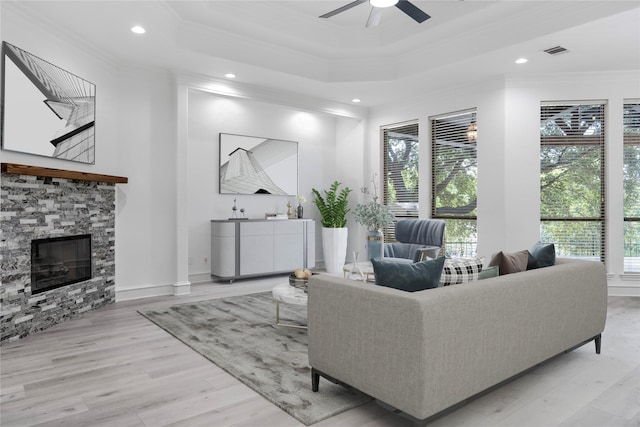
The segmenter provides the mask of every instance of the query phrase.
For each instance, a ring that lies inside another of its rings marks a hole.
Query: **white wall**
[[[354,251],[359,251],[358,260],[362,261],[366,259],[366,230],[363,226],[356,223],[353,214],[355,207],[358,203],[364,203],[368,201],[359,189],[369,186],[368,182],[370,173],[369,168],[365,167],[366,154],[370,145],[369,141],[365,140],[366,119],[359,121],[342,119],[338,121],[336,133],[336,147],[334,158],[336,172],[335,176],[325,177],[325,181],[319,188],[328,188],[335,179],[344,184],[339,188],[349,187],[352,191],[349,195],[349,207],[351,212],[347,214],[347,225],[349,232],[346,258],[348,262],[354,260]]]
[[[295,197],[268,195],[219,195],[219,132],[298,141],[299,166],[298,193],[307,199],[304,209],[304,217],[316,219],[316,253],[318,260],[322,261],[322,253],[319,212],[312,202],[311,188],[324,189],[337,179],[352,187],[359,185],[362,141],[362,125],[360,120],[341,118],[280,105],[224,96],[200,90],[190,90],[188,98],[188,137],[187,158],[189,245],[189,276],[192,281],[208,280],[210,272],[210,220],[231,218],[233,202],[236,198],[238,208],[244,208],[248,218],[264,218],[265,212],[286,212],[288,200],[296,205]]]
[[[118,187],[117,245],[116,254],[118,299],[126,299],[152,295],[174,293],[173,286],[177,283],[176,244],[177,235],[176,222],[176,103],[174,95],[175,82],[168,72],[143,69],[132,67],[123,69],[119,72],[118,127],[118,138],[113,142],[120,146],[118,161],[119,166],[129,178],[129,183]]]

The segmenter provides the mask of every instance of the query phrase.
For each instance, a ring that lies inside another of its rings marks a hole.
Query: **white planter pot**
[[[326,271],[331,274],[342,273],[346,258],[348,232],[348,228],[326,228],[322,227],[322,233],[323,253]]]

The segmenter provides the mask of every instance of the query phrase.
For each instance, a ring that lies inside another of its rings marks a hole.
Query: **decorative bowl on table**
[[[310,275],[307,277],[296,277],[296,275],[292,273],[289,277],[289,285],[304,290],[304,292],[307,292],[308,282]],[[316,273],[311,273],[311,275],[314,275],[318,273]]]

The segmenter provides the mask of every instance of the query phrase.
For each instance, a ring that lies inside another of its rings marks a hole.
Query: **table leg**
[[[275,301],[276,305],[276,326],[280,326],[285,327],[299,329],[308,329],[307,326],[300,325],[286,324],[280,322],[280,302],[281,301],[277,300]]]

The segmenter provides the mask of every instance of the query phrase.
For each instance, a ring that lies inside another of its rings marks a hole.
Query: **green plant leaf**
[[[348,207],[348,195],[352,190],[346,187],[338,192],[338,189],[341,183],[335,180],[328,190],[323,190],[324,195],[314,188],[311,189],[314,196],[313,202],[318,208],[321,215],[322,226],[328,228],[342,228],[346,226],[346,215],[350,210]]]

